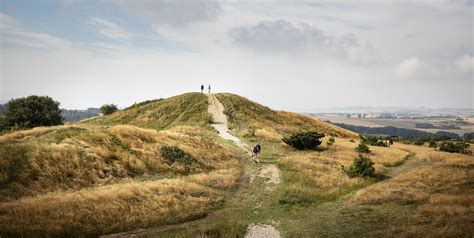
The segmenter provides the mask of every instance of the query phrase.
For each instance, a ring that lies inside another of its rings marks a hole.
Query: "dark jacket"
[[[256,147],[253,148],[253,153],[260,153],[261,149],[261,146],[258,144],[254,146]]]

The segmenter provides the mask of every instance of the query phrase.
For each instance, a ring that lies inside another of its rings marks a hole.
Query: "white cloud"
[[[328,36],[319,29],[302,22],[295,24],[289,21],[282,19],[272,21],[262,21],[254,25],[246,25],[237,27],[231,30],[230,34],[235,45],[251,49],[258,52],[286,52],[297,51],[298,53],[307,52],[312,52],[316,51],[326,53],[330,55],[345,55],[349,49],[359,47],[360,43],[354,34],[346,34],[339,38]]]
[[[130,38],[131,34],[126,31],[116,24],[99,17],[94,17],[90,18],[91,25],[92,24],[97,27],[98,31],[103,35],[110,38],[115,39],[126,39]]]
[[[411,57],[406,59],[399,63],[395,69],[396,74],[402,77],[408,78],[413,76],[420,72],[421,68],[425,65],[424,64],[419,58],[415,57]]]
[[[462,73],[469,74],[472,76],[474,73],[474,57],[466,55],[465,57],[459,58],[454,62],[454,66],[457,72]]]
[[[2,45],[7,44],[18,46],[43,50],[56,50],[65,49],[71,47],[72,43],[68,41],[58,37],[49,34],[38,32],[31,31],[24,28],[21,23],[12,17],[2,13],[0,13],[0,26],[1,40],[0,42]]]

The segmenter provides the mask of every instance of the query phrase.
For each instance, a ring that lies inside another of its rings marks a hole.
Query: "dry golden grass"
[[[59,189],[75,189],[102,184],[109,184],[124,178],[149,177],[157,176],[159,177],[183,174],[185,170],[183,166],[177,163],[169,165],[161,156],[160,148],[164,145],[177,145],[195,158],[197,162],[193,164],[191,174],[206,172],[216,169],[228,169],[237,167],[238,163],[232,149],[216,143],[206,131],[197,128],[175,129],[169,132],[160,132],[129,126],[99,127],[89,126],[70,126],[40,128],[8,134],[0,137],[0,183],[2,183],[1,200],[24,196]]]
[[[223,196],[208,188],[178,179],[162,179],[164,180],[139,182],[134,181],[104,186],[72,192],[55,192],[8,202],[0,204],[0,210],[2,214],[0,218],[0,229],[2,236],[22,236],[26,237],[37,236],[92,236],[143,227],[176,223],[202,216],[222,202]]]
[[[474,232],[474,160],[473,156],[440,152],[427,147],[399,144],[394,147],[416,153],[416,158],[409,167],[397,174],[393,178],[362,190],[357,193],[351,202],[363,204],[377,204],[396,203],[401,205],[410,204],[418,205],[415,211],[409,220],[412,225],[401,232],[405,235],[412,237],[450,237],[463,236]]]
[[[234,187],[241,173],[240,165],[232,146],[217,143],[214,134],[201,128],[185,126],[159,131],[123,125],[109,127],[84,125],[67,125],[21,131],[0,136],[0,236],[12,235],[17,236],[44,236],[94,235],[133,229],[139,227],[175,223],[201,216],[222,204],[223,195],[218,190]],[[178,163],[170,164],[162,157],[160,148],[165,145],[179,147],[195,159],[189,173]]]
[[[344,138],[335,138],[336,142],[331,146],[325,146],[328,139],[326,136],[321,144],[322,150],[318,152],[295,152],[291,153],[279,162],[286,166],[292,166],[315,181],[318,187],[331,190],[337,190],[338,188],[350,186],[362,183],[363,179],[350,179],[341,167],[348,168],[352,163],[354,158],[358,157],[358,153],[353,150],[358,143],[350,142]],[[367,156],[375,162],[376,173],[384,173],[386,170],[386,166],[391,166],[399,164],[408,156],[408,152],[395,148],[377,147],[371,146],[372,153]]]
[[[226,93],[216,95],[225,108],[225,112],[229,120],[231,129],[232,129],[242,136],[248,135],[250,131],[255,131],[254,135],[263,139],[269,139],[273,141],[288,134],[304,130],[309,130],[321,132],[333,136],[357,138],[357,134],[348,130],[335,126],[312,117],[290,112],[276,111],[234,94]]]
[[[209,114],[207,110],[208,105],[207,98],[203,93],[187,93],[164,99],[151,100],[137,104],[125,109],[109,115],[92,118],[79,122],[83,124],[104,125],[118,125],[122,124],[133,125],[145,128],[150,128],[158,130],[169,129],[175,126],[184,125],[189,125],[206,128],[209,126]]]

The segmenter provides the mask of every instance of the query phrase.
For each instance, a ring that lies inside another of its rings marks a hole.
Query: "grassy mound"
[[[119,125],[121,124],[134,125],[139,127],[160,130],[170,128],[179,125],[187,125],[191,126],[208,127],[210,120],[210,116],[207,111],[208,105],[207,98],[204,94],[198,93],[188,93],[164,99],[160,99],[143,102],[130,107],[110,115],[96,117],[82,121],[83,124],[102,125]]]
[[[109,126],[94,126],[82,124],[50,127],[41,127],[30,130],[16,132],[0,136],[0,236],[59,236],[79,234],[89,236],[133,229],[140,227],[180,222],[202,216],[216,208],[222,206],[223,195],[221,190],[233,187],[241,173],[236,155],[231,147],[217,143],[213,133],[198,127],[181,126],[159,132],[127,125]],[[188,163],[171,162],[163,157],[162,148],[168,146],[177,147],[192,158]],[[115,219],[126,215],[127,219]]]
[[[283,135],[291,134],[301,131],[314,131],[321,132],[327,135],[342,137],[358,137],[355,133],[310,117],[295,113],[280,111],[276,111],[240,96],[228,93],[217,94],[217,96],[220,102],[224,105],[226,114],[230,123],[231,129],[242,135],[250,135],[260,137],[269,140],[279,141]]]

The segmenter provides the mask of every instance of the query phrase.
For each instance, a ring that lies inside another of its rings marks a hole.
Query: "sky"
[[[236,0],[67,0],[60,1],[40,0],[0,0],[0,102],[31,95],[47,95],[60,102],[62,108],[81,109],[113,103],[123,107],[145,100],[168,97],[191,91],[198,91],[201,84],[211,85],[214,92],[229,92],[241,95],[276,109],[300,112],[312,112],[323,108],[357,106],[390,107],[474,108],[474,0],[360,0],[356,1]]]

